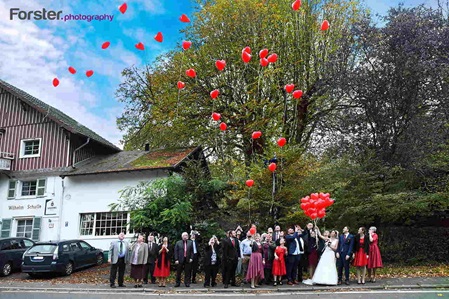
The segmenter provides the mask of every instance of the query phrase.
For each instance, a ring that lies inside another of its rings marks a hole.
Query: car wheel
[[[73,270],[73,264],[72,262],[68,262],[65,266],[65,270],[64,274],[67,276],[70,276],[72,274]]]
[[[95,264],[99,265],[102,265],[104,261],[104,259],[103,254],[99,254],[97,257],[97,263]]]
[[[12,270],[12,266],[11,262],[7,262],[7,264],[6,262],[2,269],[2,273],[1,271],[2,276],[7,276],[11,274]]]

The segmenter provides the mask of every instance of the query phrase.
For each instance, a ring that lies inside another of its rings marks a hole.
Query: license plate
[[[33,257],[34,260],[42,260],[45,258],[41,256],[36,256],[38,257]]]

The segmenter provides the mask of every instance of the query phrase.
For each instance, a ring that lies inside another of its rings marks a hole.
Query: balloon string
[[[182,55],[180,67],[179,74],[179,80],[177,81],[181,81],[182,75],[182,71],[184,63],[185,54],[185,50],[184,52],[183,50]],[[179,108],[180,97],[181,89],[178,88],[178,94],[176,106],[176,118],[178,118]]]
[[[251,186],[248,190],[248,194],[249,210],[249,222],[251,225],[251,197],[250,199],[251,195]]]

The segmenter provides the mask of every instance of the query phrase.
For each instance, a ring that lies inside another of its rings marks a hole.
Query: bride
[[[329,232],[326,230],[322,236],[318,228],[317,230],[318,236],[325,241],[325,246],[319,262],[316,269],[312,279],[303,283],[309,284],[332,285],[337,285],[338,281],[338,276],[336,266],[336,261],[335,252],[338,247],[338,231],[334,230],[330,233],[330,238],[329,236]]]

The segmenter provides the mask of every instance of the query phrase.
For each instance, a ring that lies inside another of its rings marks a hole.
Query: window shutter
[[[10,237],[11,225],[12,219],[2,219],[1,235],[0,236],[1,238],[5,238]]]
[[[8,199],[12,199],[15,198],[16,190],[17,181],[13,180],[10,180],[9,182],[8,195]]]
[[[37,180],[37,196],[43,196],[45,195],[46,179],[41,179]]]
[[[41,226],[41,217],[35,217],[33,223],[32,238],[30,238],[34,241],[39,241],[40,232]]]

